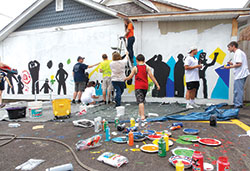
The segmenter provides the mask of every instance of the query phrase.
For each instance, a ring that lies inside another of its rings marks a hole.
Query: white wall
[[[94,64],[102,60],[101,55],[106,52],[111,60],[112,47],[117,45],[117,37],[124,34],[123,20],[113,20],[97,22],[75,25],[29,31],[17,32],[12,34],[0,44],[0,53],[3,57],[2,60],[13,67],[18,69],[20,75],[23,70],[28,70],[28,63],[32,60],[37,60],[41,63],[39,79],[51,78],[51,75],[56,75],[58,68],[58,64],[62,62],[66,71],[68,72],[69,76],[67,80],[67,97],[72,97],[74,86],[72,74],[72,70],[73,66],[76,62],[77,56],[81,55],[86,57],[85,64]],[[188,48],[193,45],[197,45],[199,49],[203,49],[207,54],[208,63],[212,61],[208,56],[218,47],[227,54],[224,60],[224,64],[232,57],[228,53],[226,45],[230,42],[231,28],[231,24],[222,24],[215,26],[200,33],[196,30],[189,30],[176,33],[172,32],[162,36],[158,27],[158,22],[137,22],[135,25],[135,33],[136,41],[134,46],[135,54],[143,53],[147,60],[157,54],[162,54],[164,62],[167,62],[172,55],[177,62],[177,56],[180,52],[186,57]],[[222,65],[217,63],[207,70],[208,94],[210,98],[218,77],[214,70]],[[9,95],[4,92],[4,98],[35,98],[31,93],[31,83],[27,85],[30,90],[23,95]],[[154,97],[154,101],[164,100],[175,101],[184,101],[184,98],[173,98],[155,99]],[[90,79],[92,80],[101,79],[101,73],[94,73]],[[46,63],[51,59],[53,62],[53,67],[49,70]],[[54,97],[57,97],[57,82],[53,85],[54,93]],[[128,93],[126,89],[124,96],[130,96],[129,99],[134,96],[134,93]],[[216,100],[216,102],[229,102],[232,100]],[[200,102],[207,102],[210,100],[205,100],[201,99]],[[67,59],[71,59],[71,63],[67,64]],[[14,84],[16,93],[17,91],[17,86]],[[41,99],[45,96],[39,95]],[[89,69],[89,73],[94,69]],[[201,97],[200,92],[197,97]],[[42,81],[39,88],[43,85]],[[231,94],[231,86],[230,91]]]

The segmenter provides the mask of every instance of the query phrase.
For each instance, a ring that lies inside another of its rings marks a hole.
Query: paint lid
[[[212,164],[208,163],[204,163],[203,166],[205,171],[210,171],[214,170],[214,166]]]

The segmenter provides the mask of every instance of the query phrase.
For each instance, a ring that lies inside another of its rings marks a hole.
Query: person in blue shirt
[[[2,72],[0,72],[0,108],[4,107],[6,105],[2,103],[2,92],[4,91],[5,87],[5,80],[6,80],[10,87],[11,89],[12,87],[12,85],[10,83],[8,78],[7,77],[6,73]]]
[[[95,66],[99,65],[99,63],[92,65],[87,65],[83,63],[85,58],[80,56],[77,59],[78,63],[75,64],[73,68],[73,74],[75,85],[75,91],[74,91],[72,103],[74,104],[77,102],[75,101],[78,95],[78,103],[81,103],[81,99],[82,93],[85,89],[88,78],[86,75],[85,70],[89,68],[91,68]]]

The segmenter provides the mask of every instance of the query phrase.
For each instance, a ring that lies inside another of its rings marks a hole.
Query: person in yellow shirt
[[[106,98],[106,93],[107,91],[108,100],[108,104],[111,103],[110,99],[112,88],[111,77],[111,73],[110,64],[112,61],[113,60],[108,60],[108,56],[105,54],[103,54],[102,57],[103,61],[101,62],[99,70],[103,75],[103,81],[102,86],[103,100],[105,105],[107,103]]]

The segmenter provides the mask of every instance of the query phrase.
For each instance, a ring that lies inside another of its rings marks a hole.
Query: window
[[[57,12],[62,11],[63,11],[63,0],[56,0],[56,10]]]

